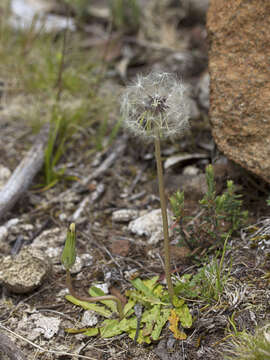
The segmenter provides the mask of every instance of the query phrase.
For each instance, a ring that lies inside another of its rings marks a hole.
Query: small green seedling
[[[188,246],[192,250],[204,246],[209,248],[218,244],[223,240],[231,236],[232,233],[238,230],[245,222],[249,213],[242,210],[242,204],[241,195],[236,194],[236,188],[231,180],[227,181],[227,189],[221,195],[217,195],[216,191],[213,168],[210,164],[206,169],[207,192],[199,203],[200,210],[198,211],[199,216],[192,218],[185,214],[184,199],[184,192],[178,191],[170,198],[171,205],[175,218],[175,227],[181,236],[181,238]]]
[[[75,225],[76,224],[72,223],[69,228],[66,239],[64,249],[62,253],[61,260],[62,265],[65,267],[66,271],[69,271],[74,264],[76,260],[76,238]]]

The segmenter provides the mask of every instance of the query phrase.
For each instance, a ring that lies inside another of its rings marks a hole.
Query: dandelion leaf
[[[147,343],[145,344],[150,344],[151,342],[150,336],[143,336],[143,334],[142,330],[139,330],[137,341],[138,344]],[[133,341],[136,333],[136,329],[132,329],[132,330],[128,332],[129,337],[130,337]]]
[[[100,330],[100,334],[102,338],[108,338],[119,335],[123,332],[119,325],[119,321],[116,319],[106,319],[102,324],[103,326],[98,330]]]
[[[192,325],[192,317],[191,315],[188,307],[187,304],[183,304],[181,307],[175,308],[176,313],[178,316],[180,320],[181,324],[184,328],[190,328]]]
[[[83,334],[90,337],[95,336],[99,334],[99,329],[97,328],[91,328],[87,329],[87,330],[83,332]]]
[[[105,306],[100,306],[86,301],[82,301],[70,295],[66,295],[65,298],[72,303],[81,307],[86,310],[92,310],[103,316],[107,318],[110,318],[112,314],[112,312],[104,307]]]
[[[93,286],[89,288],[88,292],[90,295],[90,296],[94,297],[98,296],[102,296],[106,295],[103,291],[103,290],[97,287]],[[103,301],[99,301],[106,306],[113,312],[118,312],[117,307],[115,301],[109,300],[105,300]]]
[[[170,323],[169,329],[173,332],[175,338],[179,340],[185,340],[187,337],[185,333],[180,331],[178,327],[179,319],[179,318],[174,308],[173,310],[172,308],[171,313],[168,319]]]
[[[124,312],[124,316],[128,317],[134,313],[134,309],[135,301],[131,299],[129,299],[129,301],[125,304],[123,312]]]
[[[162,310],[158,318],[156,319],[156,323],[152,332],[151,337],[154,341],[159,339],[162,329],[168,320],[168,318],[170,314],[170,309],[166,309]]]

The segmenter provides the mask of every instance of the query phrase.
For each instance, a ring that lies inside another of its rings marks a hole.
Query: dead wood
[[[47,143],[49,134],[49,124],[43,125],[43,127],[37,137],[34,144],[27,153],[25,157],[17,167],[8,181],[0,192],[0,219],[15,205],[18,200],[27,190],[31,184],[34,177],[42,167],[44,160],[44,153],[45,147]]]
[[[1,355],[2,356],[3,356],[5,360],[5,356],[6,356],[11,360],[26,360],[26,358],[24,355],[9,338],[9,337],[1,333],[0,334],[0,358],[2,359]]]

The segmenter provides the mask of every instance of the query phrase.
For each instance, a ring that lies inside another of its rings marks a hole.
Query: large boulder
[[[207,23],[209,38],[209,68],[211,80],[210,91],[210,113],[213,135],[218,146],[225,155],[270,183],[270,59],[270,0],[211,0],[208,14]]]

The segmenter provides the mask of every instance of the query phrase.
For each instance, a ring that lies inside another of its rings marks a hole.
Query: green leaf
[[[123,332],[119,325],[119,321],[116,319],[106,319],[102,324],[103,326],[98,330],[100,330],[100,334],[102,338],[108,338],[119,335]]]
[[[140,278],[137,278],[131,281],[131,282],[134,287],[145,295],[150,297],[154,295],[153,294],[150,288],[146,285],[145,284]]]
[[[177,308],[181,307],[184,303],[186,301],[183,299],[181,299],[176,296],[174,296],[173,299],[173,305]]]
[[[168,305],[168,304],[164,302],[164,303],[160,300],[161,290],[159,289],[158,288],[157,295],[155,294],[155,290],[156,283],[158,279],[157,275],[151,279],[142,281],[139,277],[130,282],[132,283],[132,284],[140,293],[133,291],[130,292],[129,296],[137,301],[142,302],[147,302],[153,304],[159,304]]]
[[[159,339],[162,329],[168,320],[168,318],[170,314],[170,309],[163,309],[161,312],[161,313],[157,319],[156,318],[156,323],[152,332],[151,337],[154,341]]]
[[[192,325],[192,317],[189,310],[188,306],[185,304],[184,304],[180,307],[178,307],[174,309],[180,320],[181,324],[184,328],[190,328]]]
[[[76,305],[81,306],[83,309],[88,310],[92,310],[107,318],[111,317],[112,316],[112,312],[105,308],[105,307],[97,305],[96,304],[85,301],[81,301],[70,295],[66,295],[65,298],[69,301]]]
[[[139,330],[137,341],[138,345],[139,344],[145,343],[150,344],[151,342],[150,336],[143,336],[143,334],[142,330]],[[137,330],[133,329],[129,331],[128,334],[131,339],[134,340],[135,335]]]
[[[159,276],[154,276],[153,278],[149,279],[147,279],[143,280],[143,284],[147,286],[147,288],[148,288],[152,291],[153,291],[159,278]]]
[[[142,316],[142,320],[140,320],[144,323],[153,322],[155,322],[158,317],[159,317],[160,313],[160,305],[154,305],[149,309],[144,311]]]
[[[90,295],[90,296],[94,297],[98,296],[102,296],[106,295],[103,291],[103,290],[97,287],[93,286],[90,288],[89,288],[88,292]],[[113,312],[119,313],[118,312],[118,311],[115,301],[109,300],[99,301],[106,306]]]
[[[142,333],[144,337],[146,336],[150,336],[153,330],[154,325],[154,321],[146,323],[142,331]]]
[[[137,327],[137,318],[135,317],[131,317],[133,318],[127,319],[125,318],[120,321],[119,326],[119,327],[122,331],[127,332],[131,330],[132,329],[136,329]]]
[[[134,308],[133,310],[135,303],[136,302],[131,299],[129,299],[128,303],[125,304],[123,312],[125,317],[128,317],[134,313]]]
[[[98,335],[99,333],[99,329],[97,328],[90,328],[86,330],[83,334],[89,336],[89,337]]]
[[[73,222],[70,226],[68,231],[64,248],[61,258],[61,261],[66,270],[68,270],[74,265],[76,258],[76,238],[75,225]]]
[[[152,295],[148,296],[145,296],[140,292],[134,290],[127,293],[129,294],[128,296],[136,302],[145,303],[149,303],[152,305],[156,304],[159,305],[163,305],[168,306],[168,303],[166,302],[162,302],[159,298]]]
[[[158,297],[159,298],[160,298],[165,294],[163,286],[160,284],[156,285],[156,286],[153,291],[154,295]]]

